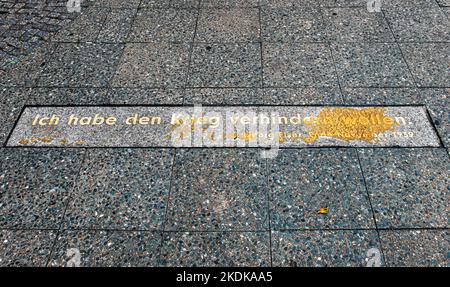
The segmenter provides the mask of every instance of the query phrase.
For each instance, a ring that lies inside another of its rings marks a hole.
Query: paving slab
[[[298,231],[272,232],[272,245],[273,267],[335,267],[366,267],[372,258],[368,252],[371,248],[376,248],[380,257],[380,265],[383,266],[384,262],[381,252],[377,232],[373,230],[364,231],[341,230],[337,231]]]
[[[306,0],[302,1],[294,0],[260,0],[260,4],[263,8],[264,6],[277,8],[280,7],[302,7],[306,6],[317,7],[334,7],[335,4],[335,0]]]
[[[161,240],[161,233],[156,232],[101,231],[88,231],[84,230],[80,231],[70,230],[66,230],[59,235],[50,261],[48,266],[55,267],[65,267],[69,266],[84,267],[158,267],[159,251]]]
[[[195,30],[196,21],[198,16],[198,11],[194,10],[159,9],[142,9],[138,11],[129,36],[129,40],[133,42],[189,42],[193,41]]]
[[[371,13],[365,8],[336,8],[334,9],[324,9],[324,17],[326,25],[326,29],[328,36],[327,38],[332,41],[353,42],[393,42],[395,41],[383,13]]]
[[[405,43],[400,45],[401,49],[405,58],[418,86],[421,87],[450,87],[450,71],[448,63],[450,62],[450,43]]]
[[[268,8],[264,7],[261,11],[261,20],[263,40],[267,42],[322,42],[326,40],[326,34],[325,25],[322,12],[318,9],[310,7],[293,8],[289,7],[283,8]]]
[[[46,265],[52,249],[57,232],[49,230],[48,231],[30,230],[0,230],[0,266],[5,267],[41,267]]]
[[[111,88],[108,93],[108,101],[110,104],[121,105],[182,105],[185,93],[184,89],[151,89],[117,88]]]
[[[165,233],[161,253],[161,262],[163,266],[212,267],[265,267],[270,266],[270,241],[268,232],[175,232]]]
[[[92,5],[95,7],[99,7],[118,8],[138,8],[141,1],[142,0],[129,0],[125,1],[121,0],[100,0],[96,1],[92,1]]]
[[[351,105],[421,105],[425,105],[426,102],[423,90],[420,90],[416,88],[342,88],[343,98],[343,103]]]
[[[408,7],[385,9],[384,13],[392,30],[393,30],[394,35],[399,42],[421,42],[444,41],[450,41],[450,21],[439,7],[433,8]]]
[[[380,230],[380,236],[386,260],[386,264],[391,267],[450,267],[449,249],[450,235],[449,230]]]
[[[306,86],[319,87],[328,87],[337,86],[337,77],[328,45],[324,44],[304,44],[282,43],[263,43],[263,81],[264,87],[302,87]]]
[[[264,103],[274,105],[338,105],[342,103],[342,97],[339,87],[329,88],[321,88],[307,87],[305,88],[282,88],[272,89],[268,88],[263,90],[264,96]]]
[[[43,149],[39,150],[25,149],[0,149],[0,171],[2,202],[0,206],[0,228],[24,228],[28,229],[59,228],[74,183],[77,177],[79,168],[83,157],[83,150]]]
[[[106,18],[99,32],[98,37],[96,41],[101,42],[114,43],[118,43],[123,42],[128,40],[128,36],[130,32],[137,10],[135,9],[111,9],[108,13]]]
[[[188,63],[188,59],[190,46],[185,44],[149,43],[133,43],[127,44],[124,51],[115,75],[111,83],[113,87],[140,88],[181,88],[185,86],[185,81]]]
[[[81,44],[69,43],[61,43],[43,67],[43,71],[39,73],[39,78],[36,84],[41,87],[107,87],[113,75],[114,70],[123,50],[123,45],[117,44],[79,43]]]
[[[422,149],[364,149],[358,150],[361,160],[362,167],[367,184],[378,228],[427,228],[448,227],[449,223],[448,218],[449,203],[448,199],[450,178],[450,160],[445,149]]]
[[[260,158],[258,150],[234,149],[182,149],[177,152],[172,180],[170,199],[168,207],[165,230],[176,231],[259,231],[268,229],[267,197],[268,193],[266,185],[265,162]]]
[[[263,96],[263,90],[259,88],[199,88],[195,89],[187,89],[184,100],[184,104],[195,105],[228,105],[232,106],[237,105],[253,105],[264,104],[265,100]]]
[[[227,8],[225,9],[203,9],[201,10],[197,26],[197,32],[195,41],[207,43],[216,42],[256,42],[260,40],[260,32],[259,9],[255,8]]]
[[[65,227],[72,229],[108,229],[131,230],[156,230],[162,228],[170,185],[173,152],[169,150],[121,149],[107,149],[97,150],[88,150],[82,167],[77,185],[71,195],[71,199],[65,217]]]
[[[204,8],[230,8],[239,7],[252,8],[259,7],[259,4],[260,0],[202,0],[201,3],[201,7]]]
[[[261,49],[259,43],[251,43],[239,44],[195,44],[192,53],[192,60],[190,64],[188,87],[212,87],[216,88],[225,87],[261,87]]]
[[[420,89],[423,94],[431,117],[434,125],[438,131],[441,139],[443,143],[446,147],[450,147],[450,112],[448,108],[450,104],[450,89],[449,88],[445,89]]]
[[[273,160],[269,161],[269,173],[271,225],[274,230],[291,229],[344,229],[375,228],[375,225],[367,192],[364,186],[364,181],[356,152],[348,149],[321,149],[317,150],[304,149],[300,150],[284,150]],[[319,214],[320,208],[328,208],[328,214]]]
[[[334,43],[331,47],[340,83],[344,87],[413,87],[414,83],[407,65],[402,56],[401,51],[395,43]]]
[[[25,103],[28,105],[97,105],[108,104],[109,102],[107,95],[107,88],[27,88],[25,91],[26,98]]]
[[[26,90],[23,88],[0,88],[0,143],[5,142],[10,132],[14,125],[15,121],[19,115],[25,102],[26,98]]]

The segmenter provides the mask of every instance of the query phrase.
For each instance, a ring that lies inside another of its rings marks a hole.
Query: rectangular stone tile
[[[109,91],[108,98],[110,104],[131,105],[162,105],[160,104],[169,105],[177,104],[179,105],[183,104],[184,93],[184,89],[140,89],[118,88],[113,88]]]
[[[6,146],[15,147],[37,146],[44,147],[210,147],[244,147],[248,146],[266,148],[275,146],[280,148],[318,146],[379,147],[441,147],[440,142],[430,121],[425,106],[379,107],[266,106],[259,107],[243,106],[209,107],[181,106],[83,106],[57,107],[45,106],[25,108]],[[276,137],[266,134],[276,128]]]
[[[303,1],[295,0],[260,0],[260,5],[263,7],[270,7],[274,8],[285,7],[302,7],[306,6],[313,7],[333,7],[335,4],[335,0],[301,0]]]
[[[48,266],[63,267],[73,267],[71,266],[81,267],[154,267],[158,266],[159,251],[161,242],[161,234],[158,232],[149,232],[109,231],[75,231],[67,230],[58,236],[56,245]]]
[[[65,44],[60,44],[55,52],[47,62],[43,70],[39,75],[38,86],[67,87],[106,87],[111,79],[115,68],[123,49],[123,45],[117,44],[105,44],[87,43],[77,44],[67,43]]]
[[[392,8],[393,7],[437,7],[435,0],[389,0],[387,1],[381,1],[381,7],[383,10]],[[367,7],[368,0],[336,0],[336,6],[343,7]]]
[[[256,8],[240,8],[236,9],[201,9],[197,27],[197,34],[195,40],[198,42],[257,42],[260,38],[260,33],[259,10]]]
[[[448,222],[450,174],[450,161],[445,149],[365,149],[359,151],[363,169],[376,219],[378,228],[406,228],[429,227],[448,227]]]
[[[179,88],[184,87],[188,63],[189,49],[189,45],[185,44],[140,43],[135,43],[131,44],[127,44],[124,52],[112,82],[112,87],[118,87],[137,88],[141,87],[160,88]]]
[[[201,7],[204,8],[210,8],[239,7],[250,7],[254,8],[259,6],[259,0],[202,0],[201,3]]]
[[[338,229],[375,228],[369,200],[360,168],[357,156],[354,150],[342,149],[303,149],[299,150],[284,150],[274,159],[269,161],[269,183],[271,190],[270,202],[271,214],[271,225],[274,230],[287,229],[322,229],[329,228]],[[328,208],[328,214],[318,214],[320,208]]]
[[[260,158],[259,151],[242,149],[183,149],[177,152],[172,181],[170,198],[167,215],[165,230],[178,231],[260,231],[268,228],[267,197],[267,191],[264,160]]]
[[[272,89],[268,88],[263,90],[264,95],[263,98],[265,104],[278,105],[320,105],[324,104],[331,105],[338,105],[342,103],[342,98],[341,93],[338,87],[332,88],[315,88],[309,87],[307,88],[280,88]]]
[[[401,49],[405,58],[418,86],[421,87],[450,87],[450,70],[449,66],[450,60],[450,43],[411,43],[407,44],[400,44]]]
[[[130,41],[143,42],[159,41],[164,42],[189,42],[193,41],[197,16],[199,11],[193,10],[157,9],[145,9],[138,11],[129,38]]]
[[[28,105],[90,105],[94,104],[98,105],[105,104],[109,103],[107,95],[107,88],[30,88],[26,90],[26,94],[27,98],[25,102]]]
[[[262,90],[258,88],[201,88],[197,89],[188,89],[185,96],[184,100],[184,104],[192,104],[197,105],[201,104],[208,105],[254,105],[263,104],[264,100]]]
[[[179,9],[194,9],[199,8],[200,2],[202,1],[196,0],[170,0],[170,2],[169,7]],[[147,1],[149,0],[145,0],[143,1]]]
[[[394,35],[398,41],[403,42],[450,41],[450,21],[439,7],[435,8],[405,7],[399,8],[385,9],[384,12],[389,24],[393,31]]]
[[[0,144],[3,144],[6,140],[17,119],[19,116],[26,99],[26,89],[22,88],[0,88]]]
[[[426,104],[434,125],[438,131],[441,139],[446,147],[450,147],[450,88],[445,89],[422,89],[420,90],[423,95],[425,99]]]
[[[440,6],[444,6],[446,7],[450,6],[450,0],[436,0]]]
[[[324,87],[337,86],[337,77],[333,63],[329,47],[325,44],[316,44],[270,43],[268,44],[263,44],[263,77],[264,87],[298,87],[305,86]]]
[[[365,8],[336,8],[334,9],[324,9],[324,17],[327,29],[328,39],[332,41],[355,42],[393,42],[394,38],[386,21],[382,13],[371,13]]]
[[[450,234],[448,230],[381,230],[380,233],[381,240],[386,260],[386,264],[391,267],[449,267],[450,265],[449,250]]]
[[[47,42],[37,48],[31,53],[26,56],[16,65],[12,68],[5,72],[0,79],[0,86],[15,87],[21,87],[25,86],[30,87],[35,85],[37,78],[56,49],[58,45],[57,43],[51,43]]]
[[[98,35],[97,41],[101,42],[105,42],[114,43],[126,41],[132,25],[137,9],[111,9],[107,15],[106,19],[101,28]]]
[[[151,230],[161,229],[163,223],[169,190],[173,153],[169,150],[121,149],[105,149],[97,150],[88,150],[85,161],[81,170],[79,181],[72,195],[71,201],[67,209],[65,220],[65,227],[72,229],[98,229]]]
[[[174,232],[164,233],[164,239],[161,252],[161,262],[163,266],[184,267],[265,267],[270,266],[270,241],[268,232]]]
[[[119,0],[100,0],[96,1],[91,2],[93,6],[103,7],[112,8],[138,8],[139,4],[142,0],[125,0],[127,1]],[[157,0],[160,1],[162,0]]]
[[[48,261],[56,235],[56,231],[10,230],[0,230],[0,266],[5,267],[45,267]]]
[[[347,267],[365,267],[373,261],[378,261],[380,266],[384,266],[384,261],[380,249],[380,245],[376,230],[358,231],[341,231],[300,231],[278,232],[272,232],[272,254],[274,267]]]
[[[422,91],[415,88],[344,88],[342,89],[344,104],[357,105],[424,105],[425,103],[424,97]]]
[[[261,10],[262,34],[264,41],[273,42],[297,42],[301,41],[316,42],[325,41],[325,26],[321,10],[310,7],[302,7],[294,8],[288,7],[286,8],[264,8]]]
[[[0,186],[2,197],[2,201],[0,205],[0,226],[4,228],[59,228],[67,202],[79,169],[83,156],[83,150],[43,149],[0,149]]]
[[[261,55],[260,44],[256,43],[250,44],[197,44],[193,46],[192,59],[189,72],[189,87],[261,87]]]
[[[407,65],[403,59],[401,52],[396,43],[336,43],[332,45],[332,52],[340,82],[343,87],[412,87],[414,84]]]
[[[171,4],[172,0],[142,0],[140,6],[141,9],[155,9],[153,8],[162,9],[166,9],[171,7],[170,2]]]
[[[79,42],[96,41],[100,30],[104,27],[105,20],[107,19],[107,15],[111,13],[111,9],[105,8],[82,8],[80,14],[77,18],[67,25],[62,29],[51,37],[51,41],[62,42]]]

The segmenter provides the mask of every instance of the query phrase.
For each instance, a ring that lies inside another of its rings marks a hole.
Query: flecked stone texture
[[[117,44],[103,44],[89,43],[75,44],[69,43],[63,44],[62,42],[58,47],[44,67],[42,72],[39,74],[38,85],[43,86],[68,87],[106,87],[111,79],[116,65],[123,49],[123,45]]]
[[[201,88],[199,89],[188,89],[185,96],[184,100],[184,104],[194,104],[217,105],[225,105],[229,106],[238,105],[256,105],[264,103],[263,93],[262,89],[256,88]]]
[[[241,8],[237,9],[201,9],[200,16],[198,22],[196,40],[198,42],[254,42],[259,41],[260,31],[259,14],[259,10],[255,8]]]
[[[436,0],[388,0],[384,1],[381,1],[381,9],[389,9],[395,7],[416,7],[427,8],[438,7]],[[337,6],[342,7],[367,7],[367,0],[335,0]]]
[[[301,231],[279,232],[272,232],[272,254],[274,267],[317,267],[321,266],[338,267],[345,267],[350,266],[361,267],[365,267],[370,259],[367,253],[369,249],[374,248],[380,249],[380,245],[376,231],[342,231]],[[383,259],[380,265],[384,265]]]
[[[421,89],[421,93],[424,97],[431,117],[434,125],[438,131],[441,139],[446,147],[450,147],[450,112],[448,107],[450,106],[450,88],[445,89]]]
[[[41,267],[46,265],[56,236],[56,231],[11,230],[0,230],[0,266],[5,267]]]
[[[301,150],[284,150],[273,160],[269,161],[269,183],[271,190],[270,202],[271,214],[271,226],[276,230],[285,229],[364,228],[375,228],[368,197],[365,187],[356,152],[352,150],[340,149],[327,149],[313,150],[303,149]],[[329,213],[325,215],[317,214],[321,208],[329,208]]]
[[[332,44],[332,51],[336,64],[337,71],[341,85],[345,87],[413,87],[413,82],[406,63],[404,61],[400,50],[396,44],[382,43],[342,43],[338,44]]]
[[[174,168],[173,180],[168,208],[165,230],[178,231],[260,231],[268,228],[267,200],[268,193],[266,185],[265,164],[257,150],[235,149],[183,149],[177,152]]]
[[[329,7],[333,7],[335,4],[335,0],[305,0],[301,1],[295,0],[260,0],[260,5],[263,7],[267,6],[268,7],[276,7],[274,8],[283,7],[300,7],[308,6]]]
[[[66,205],[84,155],[82,150],[42,149],[37,150],[29,149],[0,149],[0,186],[2,198],[0,205],[0,226],[4,228],[58,228],[61,222]]]
[[[269,104],[277,105],[281,104],[288,105],[293,105],[324,104],[337,105],[342,103],[342,97],[339,88],[294,88],[272,89],[268,88],[263,90],[264,96],[264,103]]]
[[[418,86],[421,87],[450,87],[450,70],[449,66],[450,60],[450,43],[413,43],[409,44],[400,44],[401,49]]]
[[[189,72],[189,87],[261,87],[261,52],[259,44],[255,43],[253,44],[196,44],[193,48],[192,60]]]
[[[221,8],[228,7],[226,8],[235,7],[258,7],[260,1],[258,0],[202,0],[201,3],[201,7],[204,8]]]
[[[439,4],[440,5],[446,7],[450,6],[450,1],[448,0],[436,0]]]
[[[93,6],[105,7],[118,8],[138,8],[139,4],[141,0],[129,0],[125,1],[121,0],[97,0],[92,2]],[[160,1],[161,0],[157,1],[160,2]],[[141,1],[143,2],[145,2],[145,1]]]
[[[145,9],[139,11],[134,22],[132,30],[129,37],[130,41],[143,42],[159,41],[170,42],[189,42],[193,40],[197,15],[198,11],[194,10],[156,9]]]
[[[265,8],[261,10],[262,28],[263,40],[269,42],[275,42],[279,41],[286,42],[299,42],[308,41],[312,42],[323,41],[325,40],[325,25],[323,21],[323,16],[321,10],[308,7],[303,7],[301,8],[279,8],[275,9]]]
[[[423,91],[415,88],[344,88],[342,89],[344,104],[357,105],[396,105],[400,104],[404,105],[425,104],[425,101],[423,95]]]
[[[74,105],[87,104],[85,105],[93,104],[100,105],[109,103],[107,95],[107,90],[104,88],[28,88],[26,92],[27,99],[25,103],[28,105]]]
[[[325,9],[324,16],[327,26],[328,38],[333,41],[358,42],[393,42],[394,40],[393,36],[382,13],[372,13],[368,12],[367,8],[338,8],[334,9]]]
[[[448,230],[380,230],[380,236],[387,265],[391,267],[450,267],[449,249],[450,235]]]
[[[67,210],[65,222],[67,227],[79,229],[96,229],[153,230],[161,228],[163,221],[169,188],[173,153],[169,150],[120,149],[106,150],[95,150],[89,150],[82,168],[79,180]]]
[[[106,20],[108,14],[111,13],[110,9],[104,8],[90,8],[86,9],[82,9],[80,15],[71,23],[67,25],[52,37],[51,38],[52,41],[63,42],[78,42],[95,41],[97,38],[100,30],[104,27],[104,23]]]
[[[273,44],[263,44],[263,53],[264,65],[263,69],[264,87],[299,87],[304,86],[327,87],[337,85],[337,78],[333,64],[329,47],[324,44],[297,44],[275,43]]]
[[[187,232],[171,232],[165,234],[161,254],[161,259],[162,265],[167,266],[216,267],[222,266],[231,267],[257,267],[270,265],[270,241],[268,232],[200,232],[191,233]]]
[[[173,88],[179,88],[184,86],[188,61],[188,57],[189,45],[185,44],[140,43],[135,43],[131,44],[127,44],[116,73],[112,82],[112,87],[126,87],[130,88],[147,87],[158,88],[162,87]]]
[[[57,237],[57,242],[48,266],[55,266],[62,267],[70,265],[74,256],[67,251],[72,248],[77,248],[80,254],[80,267],[127,267],[140,266],[153,267],[158,266],[159,249],[161,242],[161,234],[158,232],[142,232],[106,231],[65,231]]]
[[[133,9],[111,9],[108,13],[105,21],[103,24],[98,36],[97,41],[102,42],[114,43],[128,41],[128,35],[130,31],[132,23],[137,12],[137,10]]]
[[[119,88],[114,88],[109,91],[108,98],[110,104],[137,105],[144,105],[163,104],[167,105],[176,104],[182,104],[184,96],[184,89],[141,89]]]
[[[403,8],[384,9],[384,13],[392,30],[397,40],[401,42],[416,42],[439,41],[450,41],[450,21],[448,18],[440,8],[403,7]]]
[[[26,98],[25,93],[26,95],[25,89],[17,88],[0,88],[0,144],[6,141],[6,139],[14,125],[15,122],[21,111]]]
[[[361,161],[376,219],[378,228],[448,227],[448,222],[450,174],[450,159],[444,149],[365,149],[359,151]]]

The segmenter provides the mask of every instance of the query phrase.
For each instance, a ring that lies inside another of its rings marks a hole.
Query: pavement
[[[68,13],[65,8],[66,1],[25,1],[1,0],[0,6],[0,141],[5,144],[25,105],[168,105],[325,105],[424,106],[430,117],[433,131],[439,139],[439,147],[308,147],[284,149],[273,159],[262,158],[259,148],[42,148],[0,147],[0,266],[364,266],[368,265],[397,266],[450,266],[450,155],[450,67],[450,0],[399,0],[383,1],[380,12],[369,12],[364,0],[113,0],[83,1],[80,13]],[[318,209],[327,207],[328,214],[318,214]]]

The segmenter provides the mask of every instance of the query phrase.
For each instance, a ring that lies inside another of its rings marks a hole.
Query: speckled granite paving
[[[181,148],[0,148],[0,266],[364,266],[373,261],[373,250],[378,250],[382,266],[450,266],[450,139],[449,135],[450,61],[450,2],[446,0],[384,0],[379,13],[368,13],[365,0],[111,0],[83,1],[81,12],[63,17],[65,1],[46,1],[48,9],[26,18],[29,5],[37,1],[6,1],[0,1],[0,141],[4,144],[25,105],[238,105],[329,105],[418,106],[425,107],[434,131],[439,136],[438,147],[294,148],[280,151],[276,158],[261,158],[261,150],[248,148]],[[322,208],[328,208],[328,214],[317,213]]]

